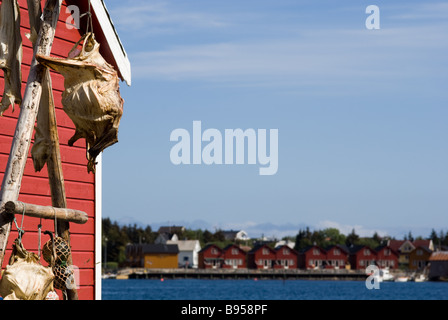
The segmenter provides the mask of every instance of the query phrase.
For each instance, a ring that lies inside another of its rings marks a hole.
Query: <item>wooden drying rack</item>
[[[0,192],[0,267],[3,263],[4,257],[12,222],[16,213],[28,216],[56,220],[57,224],[57,234],[70,244],[69,223],[85,223],[88,219],[86,213],[77,210],[65,209],[67,205],[60,153],[59,143],[53,98],[51,80],[48,69],[36,61],[35,55],[40,54],[46,56],[50,56],[52,45],[61,8],[62,0],[47,0],[43,13],[43,19],[40,23],[38,35],[34,48],[30,71],[23,98],[9,157]],[[43,92],[48,93],[49,105],[47,112],[49,121],[49,134],[51,142],[51,154],[47,162],[47,167],[52,200],[52,206],[40,206],[32,204],[28,204],[18,201],[21,183],[30,147],[34,126]],[[71,300],[78,300],[78,295],[75,284],[65,291],[64,298]],[[71,255],[67,262],[69,266],[73,263]],[[34,0],[35,7],[40,0]],[[32,1],[28,1],[29,8]],[[40,18],[40,11],[36,17]]]

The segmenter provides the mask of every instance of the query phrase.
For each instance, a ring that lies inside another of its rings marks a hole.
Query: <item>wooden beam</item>
[[[6,201],[16,201],[19,196],[21,184],[29,150],[42,92],[42,81],[46,69],[33,57],[31,64],[29,75],[23,98],[7,165],[4,175],[0,192],[0,265],[2,265],[9,235],[11,228],[11,218],[9,214],[4,215]],[[37,53],[48,56],[50,55],[61,7],[62,0],[47,0],[44,11],[43,17],[34,49],[34,53]]]
[[[59,138],[58,134],[54,100],[53,96],[52,85],[49,69],[47,68],[43,79],[42,92],[38,117],[38,127],[40,124],[40,130],[46,130],[41,132],[45,138],[50,144],[48,157],[46,160],[48,174],[53,208],[65,208],[67,207],[64,181],[60,153]],[[40,18],[42,14],[40,4],[40,0],[27,0],[30,18],[31,36],[33,35],[33,28],[38,29],[41,23]],[[63,238],[70,247],[70,242],[69,221],[58,219],[55,232],[59,236]],[[73,300],[78,300],[78,295],[75,283],[75,279],[72,276],[70,286],[64,292],[64,299]],[[73,265],[71,253],[66,260],[68,265]]]
[[[20,201],[10,201],[5,204],[5,212],[9,214],[23,214],[27,216],[45,219],[61,221],[66,221],[75,223],[80,224],[84,224],[88,221],[88,217],[86,213],[82,211],[72,209],[62,208],[57,208],[49,206],[43,206],[32,204],[24,203]]]

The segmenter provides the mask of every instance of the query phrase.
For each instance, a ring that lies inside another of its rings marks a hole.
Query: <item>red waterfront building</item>
[[[399,253],[391,248],[390,246],[382,246],[375,248],[376,254],[376,264],[381,268],[388,268],[393,269],[398,268],[398,263]]]
[[[247,253],[243,250],[237,245],[233,244],[230,244],[223,249],[222,252],[223,263],[222,268],[247,268]]]
[[[326,248],[326,263],[325,267],[329,269],[340,269],[345,268],[348,262],[349,253],[347,247],[340,245],[333,245]]]
[[[276,258],[274,266],[274,269],[297,269],[298,267],[298,252],[295,250],[286,245],[285,245],[280,246],[275,248]]]
[[[84,211],[88,216],[88,223],[79,225],[70,223],[70,236],[73,264],[79,268],[77,279],[79,300],[101,299],[101,204],[102,198],[101,175],[101,156],[97,158],[96,173],[87,173],[86,147],[84,138],[79,140],[72,147],[68,146],[68,141],[75,132],[74,124],[62,109],[61,95],[64,90],[64,79],[59,73],[51,72],[62,164],[68,208]],[[93,22],[93,29],[96,39],[100,44],[100,54],[118,71],[120,78],[130,84],[131,78],[130,63],[114,27],[103,0],[78,1],[64,0],[62,6],[51,54],[54,57],[66,58],[69,52],[84,33],[87,26],[86,19],[81,19],[79,29],[68,24],[75,22],[70,16],[69,5],[76,5],[81,14],[87,13],[90,1]],[[40,172],[35,172],[29,152],[18,200],[23,202],[46,206],[51,206],[51,195],[46,167]],[[0,119],[0,178],[3,179],[20,110],[16,104],[14,112],[9,108]],[[26,84],[33,55],[32,43],[24,35],[31,32],[26,0],[19,0],[23,46],[22,77],[22,96]],[[23,224],[25,231],[23,243],[26,250],[38,253],[38,218],[25,217]],[[19,235],[13,223],[2,266],[3,270],[8,263],[12,241]],[[42,230],[54,230],[54,222],[50,220],[42,220]],[[0,72],[0,95],[5,85],[3,72]],[[17,217],[18,224],[22,224],[21,217]],[[62,300],[62,293],[58,290],[58,295]],[[42,237],[43,242],[49,238]]]
[[[298,262],[299,268],[304,269],[311,269],[320,268],[324,266],[326,259],[326,251],[322,248],[316,245],[311,245],[313,246],[308,246],[303,249],[299,252],[298,258]]]
[[[276,260],[276,251],[267,245],[265,244],[263,245],[256,246],[248,252],[248,267],[254,269],[268,269],[273,268],[274,264]]]
[[[352,269],[364,269],[370,265],[376,265],[377,256],[376,251],[369,247],[364,245],[353,245],[349,247],[349,261]]]
[[[199,251],[198,256],[199,264],[199,268],[204,269],[218,269],[222,267],[223,263],[223,259],[222,254],[223,252],[221,248],[214,244],[209,244]]]

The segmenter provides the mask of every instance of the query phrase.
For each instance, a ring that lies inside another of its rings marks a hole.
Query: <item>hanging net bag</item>
[[[44,300],[47,296],[49,292],[53,290],[53,283],[54,275],[51,268],[42,266],[39,261],[39,257],[35,253],[26,251],[21,242],[20,239],[16,239],[13,245],[13,251],[8,265],[5,270],[0,283],[0,295],[6,300]]]
[[[72,283],[74,279],[74,271],[67,263],[68,258],[70,257],[71,251],[70,247],[66,241],[62,238],[57,236],[55,238],[52,233],[48,231],[45,231],[44,234],[49,234],[51,239],[47,241],[44,245],[42,249],[42,255],[44,259],[51,267],[55,277],[54,280],[54,287],[57,289],[63,290],[67,289],[67,284]]]

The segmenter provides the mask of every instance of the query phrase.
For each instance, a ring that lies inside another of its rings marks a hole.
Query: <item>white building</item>
[[[168,240],[165,244],[177,244],[179,249],[178,260],[178,264],[180,268],[187,268],[185,267],[197,268],[199,263],[198,258],[198,254],[201,249],[200,245],[199,240]]]

